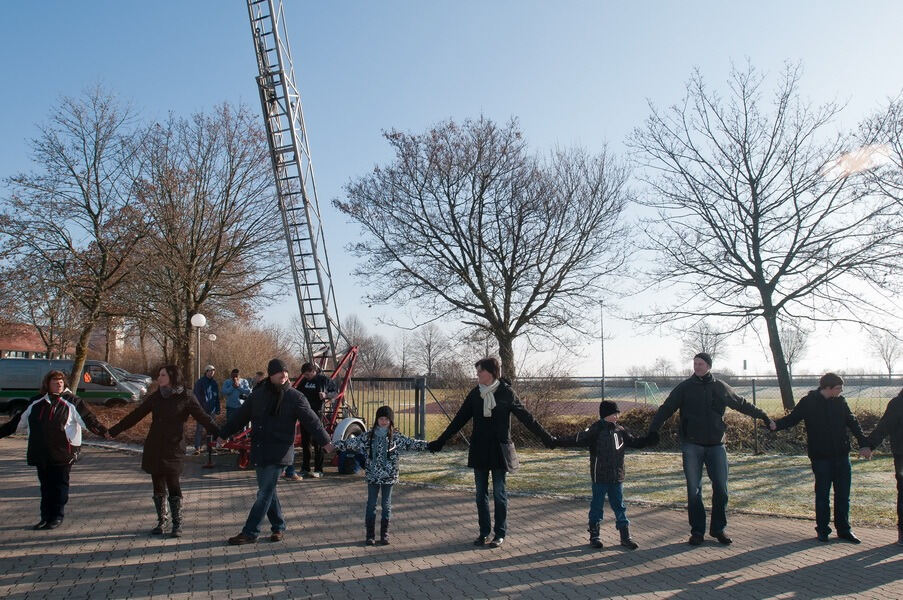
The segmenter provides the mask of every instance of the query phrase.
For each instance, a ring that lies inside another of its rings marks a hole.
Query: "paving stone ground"
[[[566,499],[518,496],[510,501],[509,536],[501,549],[475,549],[476,514],[470,493],[399,484],[394,491],[392,545],[370,548],[362,545],[365,486],[360,477],[329,474],[322,479],[279,483],[279,492],[289,525],[284,542],[228,547],[225,539],[239,532],[256,491],[253,472],[236,470],[233,456],[216,456],[217,468],[204,471],[200,458],[189,459],[183,479],[186,513],[184,538],[162,539],[146,534],[154,523],[149,476],[140,471],[137,454],[89,447],[73,469],[71,497],[64,526],[52,531],[32,531],[27,527],[38,520],[38,486],[34,469],[24,464],[25,441],[18,437],[0,441],[0,598],[252,598],[541,598],[545,600],[581,598],[870,598],[903,599],[903,554],[892,529],[854,528],[865,542],[858,546],[834,541],[825,545],[814,541],[813,521],[732,514],[728,528],[736,543],[726,548],[709,539],[699,548],[688,547],[685,511],[628,505],[628,513],[639,549],[631,552],[616,546],[617,534],[610,520],[603,523],[605,550],[589,549],[585,538],[586,502]]]

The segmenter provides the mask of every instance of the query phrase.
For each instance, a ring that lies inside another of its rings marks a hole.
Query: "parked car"
[[[117,367],[110,365],[109,368],[114,375],[121,381],[138,383],[144,389],[142,393],[144,393],[153,380],[149,375],[131,373],[120,367]]]
[[[43,376],[50,370],[58,370],[68,373],[72,371],[73,360],[7,359],[0,359],[0,411],[11,412],[26,407],[30,398],[38,394]],[[114,375],[106,362],[95,360],[87,360],[76,394],[87,402],[109,406],[138,402],[142,394],[140,383],[121,381]]]

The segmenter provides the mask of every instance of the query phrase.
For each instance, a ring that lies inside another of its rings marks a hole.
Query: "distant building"
[[[74,346],[67,347],[65,352],[49,356],[39,333],[33,326],[19,323],[1,323],[0,328],[0,358],[47,359],[70,359],[74,353]]]

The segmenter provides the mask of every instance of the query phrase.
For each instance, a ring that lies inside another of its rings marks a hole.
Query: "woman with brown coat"
[[[157,514],[157,525],[151,530],[151,534],[162,535],[170,517],[165,502],[167,494],[172,515],[172,537],[180,537],[182,521],[180,476],[182,472],[186,447],[184,439],[184,425],[190,415],[215,437],[219,435],[219,430],[208,414],[203,410],[191,391],[182,387],[179,369],[174,365],[166,365],[159,370],[157,380],[158,388],[147,396],[137,408],[109,430],[109,434],[114,437],[141,421],[149,412],[152,416],[152,421],[144,446],[142,469],[151,475],[153,484],[153,499]]]

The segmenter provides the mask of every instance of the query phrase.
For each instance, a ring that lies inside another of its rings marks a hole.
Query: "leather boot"
[[[171,537],[181,537],[182,533],[182,496],[169,496],[169,502],[172,518],[172,524]]]
[[[365,516],[366,539],[365,544],[371,546],[375,544],[375,516]]]
[[[625,526],[619,529],[620,533],[620,545],[631,550],[634,550],[638,548],[638,544],[633,541],[630,535],[629,526]]]
[[[603,548],[603,544],[600,539],[600,522],[594,522],[590,521],[588,525],[589,538],[589,542],[590,546],[594,548],[599,549]]]
[[[151,530],[151,534],[156,535],[163,535],[164,531],[168,524],[169,520],[169,515],[168,508],[165,501],[165,496],[161,495],[154,495],[153,500],[158,520],[156,526]]]
[[[379,545],[389,545],[389,519],[381,519],[380,526],[380,536]]]

